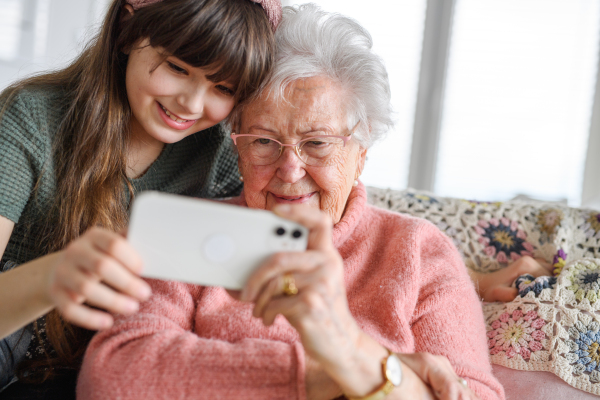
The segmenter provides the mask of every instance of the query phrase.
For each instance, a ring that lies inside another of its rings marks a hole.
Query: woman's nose
[[[294,148],[286,146],[284,147],[281,155],[277,162],[277,174],[280,179],[287,183],[293,183],[299,180],[306,175],[305,164],[299,157]]]

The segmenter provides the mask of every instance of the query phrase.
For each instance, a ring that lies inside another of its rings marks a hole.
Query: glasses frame
[[[283,153],[284,147],[293,147],[296,154],[301,161],[308,165],[310,165],[303,160],[300,153],[302,145],[307,142],[320,138],[340,138],[344,143],[345,148],[347,143],[351,138],[360,123],[360,119],[348,135],[328,135],[312,136],[301,140],[295,143],[291,144],[285,144],[276,139],[269,136],[262,135],[246,134],[236,134],[233,131],[230,136],[236,146],[237,146],[237,138],[242,137],[252,137],[263,138],[271,140],[279,144],[279,153],[277,157],[271,163],[263,165],[271,165],[277,162]]]

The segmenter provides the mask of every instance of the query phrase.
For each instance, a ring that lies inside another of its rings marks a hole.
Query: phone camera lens
[[[296,238],[296,239],[301,237],[302,236],[302,232],[299,230],[294,230],[292,234],[293,237]]]
[[[283,227],[279,227],[278,229],[277,227],[276,234],[279,236],[283,236],[286,232],[286,231]]]

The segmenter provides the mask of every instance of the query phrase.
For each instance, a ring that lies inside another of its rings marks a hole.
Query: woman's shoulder
[[[380,245],[390,249],[410,253],[413,260],[418,259],[422,262],[436,260],[444,260],[453,261],[446,263],[444,268],[457,269],[465,269],[459,252],[450,238],[435,225],[431,222],[422,218],[382,209],[369,204],[368,208],[369,216],[364,220],[371,230],[371,237],[377,237],[382,238]],[[372,229],[379,230],[376,234]]]
[[[371,225],[376,226],[380,229],[389,229],[397,232],[401,232],[402,236],[411,235],[441,235],[441,237],[445,237],[438,227],[426,219],[380,208],[372,205],[368,205],[367,210],[368,217],[364,219]]]

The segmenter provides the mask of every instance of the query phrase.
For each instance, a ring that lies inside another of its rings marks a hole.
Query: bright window
[[[21,29],[23,17],[23,0],[0,0],[0,60],[9,61],[15,60],[19,55],[19,49],[21,38]]]
[[[520,194],[547,200],[566,200],[573,205],[579,205],[596,76],[600,23],[600,2],[592,0],[458,0],[454,18],[435,186],[436,194],[485,200],[504,200]]]

